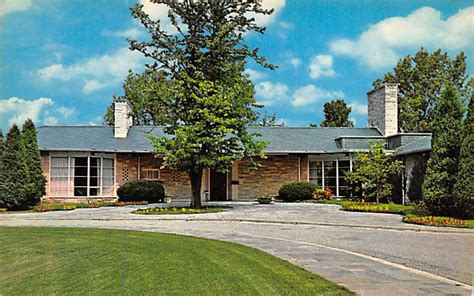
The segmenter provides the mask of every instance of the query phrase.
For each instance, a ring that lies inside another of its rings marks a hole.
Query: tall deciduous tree
[[[265,114],[261,116],[262,117],[258,119],[255,125],[257,126],[268,127],[282,127],[286,124],[284,122],[280,122],[279,124],[277,117],[275,113],[274,113],[270,115],[266,113]]]
[[[463,125],[462,138],[459,165],[459,170],[456,183],[454,189],[454,211],[457,216],[465,218],[472,218],[474,215],[474,97],[471,97],[468,106],[468,113]]]
[[[150,71],[164,70],[173,82],[172,92],[169,97],[162,98],[161,102],[172,115],[172,122],[163,129],[171,138],[151,138],[155,149],[163,154],[164,165],[176,169],[186,170],[191,180],[192,198],[191,207],[201,207],[201,189],[203,168],[212,168],[222,171],[228,171],[232,162],[247,156],[255,166],[257,157],[264,157],[263,149],[267,143],[256,139],[257,135],[248,132],[246,128],[258,118],[252,83],[243,72],[247,57],[254,60],[259,64],[272,69],[274,66],[266,63],[265,58],[258,54],[258,48],[251,49],[244,41],[244,34],[251,31],[263,33],[265,28],[258,26],[251,14],[271,14],[272,10],[263,10],[259,1],[236,1],[232,0],[212,1],[168,1],[152,0],[152,2],[168,4],[169,10],[168,17],[178,33],[172,35],[162,29],[159,21],[152,20],[143,10],[142,5],[137,5],[132,8],[132,15],[141,22],[151,35],[151,40],[141,42],[134,40],[130,42],[131,49],[137,50],[156,62],[148,67]]]
[[[324,114],[325,118],[323,122],[321,122],[321,127],[352,127],[354,126],[353,122],[349,120],[349,115],[353,108],[347,106],[343,99],[339,99],[324,103]]]
[[[455,59],[451,59],[448,55],[440,50],[430,53],[426,50],[422,48],[414,56],[408,55],[399,61],[393,71],[385,74],[383,79],[379,79],[373,82],[374,87],[377,87],[384,83],[399,83],[398,99],[399,113],[399,126],[402,132],[431,132],[433,119],[435,115],[434,108],[437,102],[440,98],[440,94],[444,83],[449,82],[459,94],[463,100],[468,98],[469,94],[472,90],[466,72],[466,56],[462,51]]]
[[[385,153],[383,144],[375,144],[370,148],[368,153],[358,153],[353,166],[354,168],[352,172],[346,172],[346,179],[353,192],[357,192],[361,194],[361,198],[372,200],[377,202],[384,201],[391,201],[392,186],[389,181],[389,177],[401,168],[401,163],[399,160],[395,160],[389,155]]]
[[[23,125],[22,134],[22,158],[26,168],[25,191],[28,206],[33,206],[40,202],[41,198],[45,193],[46,179],[42,173],[41,158],[37,141],[37,135],[34,123],[31,119],[27,119]]]
[[[27,198],[25,192],[25,186],[26,172],[23,160],[21,156],[22,145],[21,140],[21,135],[20,131],[16,125],[13,125],[7,135],[2,156],[2,161],[4,172],[9,172],[2,174],[0,181],[0,192],[2,192],[2,199],[3,205],[10,209],[18,209],[25,208],[27,203],[26,202]]]
[[[443,90],[440,98],[436,103],[432,126],[432,150],[427,165],[426,173],[423,185],[424,202],[433,215],[447,215],[451,216],[455,215],[454,206],[453,189],[457,178],[461,138],[461,123],[464,112],[464,106],[455,88],[451,84],[447,84]]]
[[[170,95],[171,86],[173,82],[168,79],[163,71],[156,72],[154,71],[146,71],[141,74],[137,74],[130,71],[123,85],[124,91],[124,95],[119,98],[128,100],[133,107],[132,114],[135,125],[165,125],[171,121],[171,117],[165,105],[161,102]],[[114,106],[113,103],[107,108],[104,118],[104,124],[109,125],[114,125]]]

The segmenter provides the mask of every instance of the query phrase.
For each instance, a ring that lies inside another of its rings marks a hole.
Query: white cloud
[[[250,80],[255,81],[257,81],[265,78],[268,76],[265,73],[248,68],[243,72],[248,75]]]
[[[470,55],[474,54],[474,5],[462,10],[446,19],[442,20],[440,11],[430,7],[423,7],[414,11],[406,17],[391,17],[372,25],[357,38],[352,40],[346,38],[333,40],[330,44],[331,51],[335,54],[350,56],[357,59],[372,70],[377,70],[394,66],[399,58],[406,54],[408,50],[418,49],[422,46],[429,49],[441,48],[445,50],[458,52],[464,50]]]
[[[0,2],[0,16],[8,14],[13,12],[24,11],[31,7],[32,5],[32,0],[3,0],[1,1]]]
[[[62,106],[57,109],[57,113],[58,111],[64,118],[68,118],[72,116],[76,112],[75,108],[69,108]]]
[[[132,39],[136,39],[139,37],[144,35],[144,32],[140,29],[136,27],[131,27],[131,28],[119,31],[112,32],[110,31],[105,31],[101,34],[105,36],[110,36],[122,38]]]
[[[352,112],[359,114],[360,114],[364,115],[368,113],[368,109],[367,104],[363,104],[356,101],[351,102],[348,106],[352,108]]]
[[[288,99],[288,93],[289,89],[287,85],[282,83],[273,83],[269,81],[259,82],[255,87],[256,93],[258,103],[267,106],[280,102],[284,101]]]
[[[76,111],[74,108],[70,108],[63,106],[59,106],[50,98],[40,98],[32,100],[28,100],[16,97],[12,97],[4,100],[0,99],[0,128],[2,127],[7,131],[14,123],[21,127],[25,120],[30,119],[34,121],[37,126],[42,125],[56,125],[62,122],[66,122],[65,119],[69,121],[74,118]]]
[[[294,93],[291,100],[291,104],[296,107],[302,107],[318,102],[322,99],[334,99],[344,97],[344,93],[341,91],[329,91],[324,89],[318,88],[311,84],[296,89]]]
[[[292,58],[290,59],[290,63],[294,68],[298,68],[301,64],[301,60],[298,58]]]
[[[46,81],[58,80],[63,81],[75,81],[83,84],[83,93],[90,93],[112,85],[120,85],[127,74],[129,69],[136,70],[140,68],[144,63],[144,58],[139,52],[131,51],[127,48],[120,48],[114,53],[92,58],[66,66],[62,64],[54,64],[38,70],[38,74],[41,80]]]
[[[333,68],[333,59],[332,55],[317,55],[312,58],[312,59],[309,66],[310,73],[310,77],[313,79],[317,79],[321,77],[330,77],[335,76],[335,72]]]
[[[0,100],[0,118],[3,120],[0,120],[0,126],[10,126],[14,123],[21,126],[25,120],[29,118],[36,122],[38,121],[40,113],[46,106],[50,106],[54,104],[53,100],[50,98],[39,98],[35,100],[25,100],[21,98],[16,97],[12,97],[5,100]]]
[[[274,9],[274,12],[270,15],[266,15],[250,13],[248,17],[254,17],[256,22],[259,26],[267,26],[274,22],[277,17],[278,13],[283,9],[286,3],[286,0],[262,0],[261,4],[263,9]],[[285,23],[288,24],[290,23]]]

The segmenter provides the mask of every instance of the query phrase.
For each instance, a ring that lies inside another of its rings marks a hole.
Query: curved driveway
[[[420,226],[402,223],[399,215],[347,212],[339,210],[339,206],[316,204],[290,204],[280,203],[269,205],[260,205],[253,203],[228,203],[232,207],[221,213],[188,215],[134,215],[132,211],[143,206],[113,207],[42,213],[8,214],[0,214],[0,226],[49,226],[114,228],[177,233],[236,242],[258,248],[310,270],[363,295],[448,294],[471,294],[473,274],[473,255],[474,231],[465,229],[443,228]],[[185,204],[175,203],[174,206],[180,206]]]

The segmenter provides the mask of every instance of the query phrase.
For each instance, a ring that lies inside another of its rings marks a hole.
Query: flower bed
[[[145,205],[149,203],[145,202],[125,202],[113,201],[109,202],[103,201],[102,202],[80,203],[52,203],[46,202],[34,207],[32,210],[36,212],[62,211],[66,211],[71,210],[82,208],[88,208],[111,207],[117,206],[136,205]]]
[[[474,228],[474,220],[464,220],[448,217],[426,216],[421,216],[407,215],[403,217],[402,221],[406,223],[410,223],[414,224],[431,226],[446,227],[455,227]]]
[[[198,209],[195,209],[187,207],[179,208],[174,207],[172,208],[155,208],[139,209],[133,212],[135,214],[153,215],[176,214],[196,214],[211,213],[215,213],[224,211],[224,207],[210,207]]]

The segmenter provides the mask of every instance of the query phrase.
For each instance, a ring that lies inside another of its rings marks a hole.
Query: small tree
[[[278,120],[276,114],[274,113],[270,115],[266,113],[257,121],[256,126],[269,127],[282,127],[286,124],[284,122],[278,123]]]
[[[33,121],[29,119],[24,122],[22,133],[22,158],[26,169],[25,192],[27,199],[27,206],[33,206],[40,202],[41,198],[45,193],[46,179],[42,173],[41,158],[37,142],[37,133]]]
[[[455,215],[454,206],[453,189],[457,178],[460,148],[461,138],[461,124],[464,107],[461,100],[454,87],[450,84],[446,84],[440,98],[436,103],[432,125],[433,130],[432,135],[432,150],[427,165],[426,173],[423,188],[424,201],[430,212],[434,215],[447,215],[451,216]]]
[[[321,127],[352,127],[354,126],[353,122],[349,120],[349,115],[352,109],[349,107],[347,105],[342,99],[332,101],[324,103],[324,110],[325,118],[323,122],[321,123]]]
[[[468,106],[468,113],[463,125],[462,140],[460,152],[459,170],[456,183],[454,189],[454,211],[456,216],[464,218],[472,218],[474,215],[474,113],[474,97],[471,97]]]
[[[386,201],[391,201],[390,194],[391,196],[392,186],[389,181],[389,176],[397,172],[401,167],[401,162],[392,158],[391,156],[385,153],[383,144],[380,143],[372,145],[368,153],[358,153],[353,166],[354,168],[352,172],[346,172],[346,179],[353,192],[359,192],[362,198],[378,202],[388,200]]]
[[[27,198],[25,192],[25,186],[26,173],[24,163],[21,154],[22,147],[20,131],[16,125],[13,125],[6,137],[2,158],[3,170],[9,173],[2,173],[0,181],[0,192],[2,192],[2,201],[3,205],[10,209],[21,209],[27,207]]]

